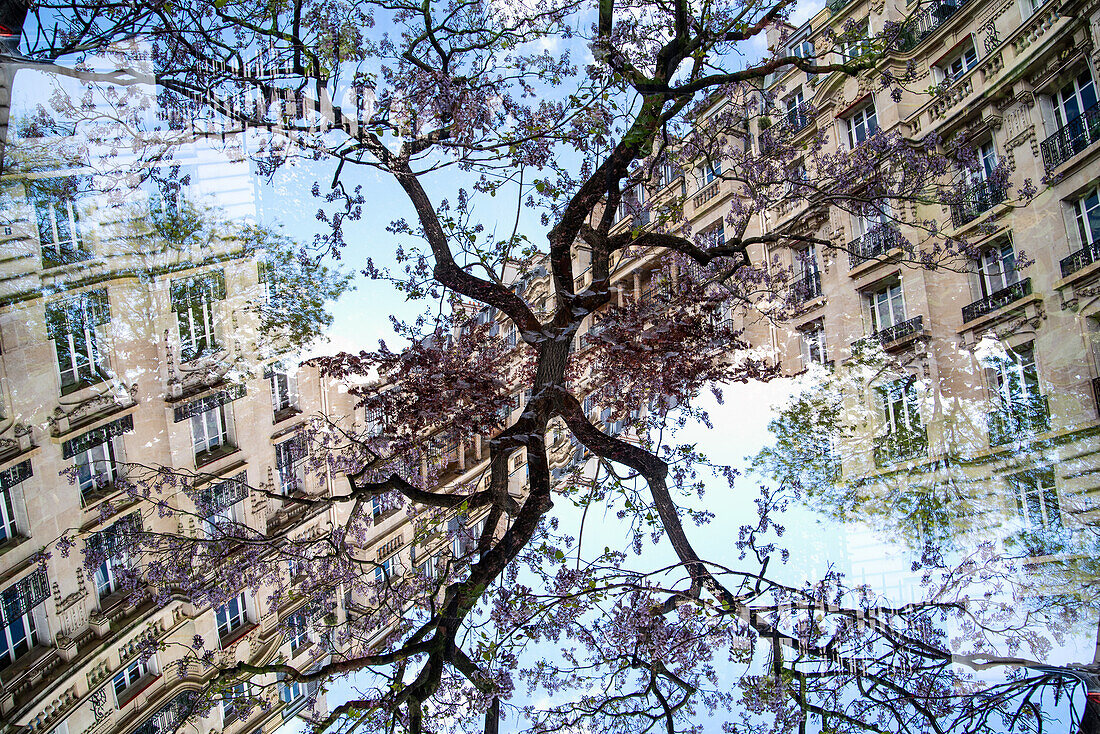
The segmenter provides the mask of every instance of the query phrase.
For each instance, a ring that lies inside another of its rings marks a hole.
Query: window
[[[870,324],[872,333],[876,333],[906,321],[902,289],[899,281],[866,294],[865,298],[870,311]]]
[[[1013,245],[1009,243],[1005,243],[984,251],[981,256],[979,278],[983,297],[989,296],[1017,282],[1019,277],[1016,267]]]
[[[869,36],[869,22],[865,20],[849,32],[843,34],[844,39],[843,44],[843,57],[847,60],[857,58],[871,51],[871,42]]]
[[[247,610],[245,594],[243,592],[216,609],[216,621],[220,638],[225,639],[233,632],[243,627],[247,621]]]
[[[938,66],[937,71],[945,82],[952,83],[976,66],[978,59],[976,49],[973,43],[968,43],[962,50],[958,51]]]
[[[1074,216],[1080,241],[1082,247],[1096,246],[1100,239],[1100,188],[1095,188],[1073,203]]]
[[[376,565],[374,572],[375,583],[382,584],[392,577],[394,566],[394,557],[390,556]]]
[[[0,634],[0,670],[4,669],[29,652],[42,641],[42,621],[38,616],[40,606],[49,596],[46,574],[42,571],[36,571],[0,593],[0,620],[3,624],[3,630]]]
[[[632,186],[624,191],[617,211],[615,220],[616,222],[627,217],[640,213],[639,210],[646,202],[646,192],[644,186],[640,183]]]
[[[125,557],[109,557],[99,566],[94,575],[98,596],[101,601],[121,588],[120,576],[119,572],[127,567]]]
[[[276,416],[284,415],[296,406],[296,397],[293,382],[284,368],[274,364],[269,373],[271,389],[271,398],[273,411]]]
[[[232,525],[243,523],[242,508],[238,502],[217,509],[204,519],[204,532],[209,539],[215,537],[220,533],[231,532]]]
[[[807,120],[802,89],[798,88],[791,94],[784,98],[785,118],[786,123],[791,130],[798,130],[806,125]]]
[[[49,267],[82,261],[89,257],[83,246],[78,196],[85,185],[84,177],[68,176],[48,179],[40,179],[28,184],[28,199],[34,209],[44,265]]]
[[[21,491],[18,485],[33,475],[31,461],[25,460],[0,473],[0,545],[18,535],[18,523],[16,515],[16,508],[20,499]]]
[[[800,335],[803,365],[807,367],[812,364],[818,364],[823,365],[827,363],[827,354],[825,333],[823,325],[820,321],[816,321],[800,330]]]
[[[141,523],[138,513],[133,513],[114,523],[109,527],[90,536],[87,541],[85,552],[85,562],[90,570],[95,567],[93,576],[96,587],[98,599],[102,600],[123,588],[123,583],[128,574],[132,577],[129,555],[134,548],[137,541],[137,535],[141,530]]]
[[[245,682],[240,682],[232,686],[227,687],[223,692],[221,701],[223,724],[235,721],[245,713],[245,707],[242,705],[244,700],[248,695],[247,687]]]
[[[79,296],[50,304],[46,308],[47,330],[50,339],[54,341],[61,385],[62,395],[106,379],[106,360],[97,328],[109,322],[110,315],[106,289],[84,293]]]
[[[1017,510],[1025,525],[1033,529],[1061,527],[1062,522],[1053,469],[1031,471],[1015,478]]]
[[[722,172],[721,160],[715,160],[705,163],[699,167],[698,172],[700,182],[700,187],[706,186],[720,177]]]
[[[722,246],[725,244],[724,227],[724,220],[720,220],[713,225],[700,232],[700,246],[705,249]]]
[[[204,520],[204,529],[208,537],[214,537],[219,533],[230,529],[231,525],[245,522],[243,501],[248,495],[247,472],[243,471],[234,477],[219,481],[202,490],[196,500],[196,507],[198,511],[207,513]]]
[[[802,277],[809,277],[815,275],[819,272],[816,255],[816,247],[813,243],[795,252],[795,261],[798,273]]]
[[[854,148],[875,133],[878,129],[877,114],[873,100],[845,118],[848,135],[849,148]]]
[[[1032,345],[1028,344],[1018,349],[1010,350],[1003,356],[992,361],[991,367],[994,373],[994,382],[998,399],[1003,410],[1010,412],[1027,410],[1030,405],[1040,394],[1036,362]]]
[[[672,163],[666,162],[661,164],[658,170],[658,179],[657,184],[658,188],[663,188],[682,176],[682,172],[678,166]]]
[[[113,686],[117,702],[120,707],[127,698],[124,694],[149,674],[149,667],[145,659],[139,659],[125,666],[122,671],[115,675],[113,679]]]
[[[220,270],[198,276],[171,281],[171,289],[173,309],[176,313],[181,345],[181,359],[186,362],[218,350],[218,346],[215,333],[216,319],[216,302],[225,298],[224,275]]]
[[[1078,118],[1087,110],[1097,105],[1097,95],[1095,85],[1089,70],[1085,69],[1072,80],[1064,85],[1057,93],[1053,100],[1054,112],[1056,127],[1061,128]]]
[[[910,434],[922,432],[923,428],[920,416],[915,381],[911,378],[902,378],[878,387],[885,427],[887,434]]]
[[[214,325],[213,304],[208,301],[201,301],[177,314],[181,341],[182,357],[185,361],[194,359],[204,354],[215,350],[217,346],[215,338]]]
[[[0,491],[0,544],[17,535],[17,529],[12,489],[6,488]]]
[[[304,489],[304,471],[303,460],[305,456],[304,443],[304,437],[299,435],[275,446],[276,466],[280,480],[280,488],[283,494],[290,494],[300,492]]]
[[[973,184],[978,181],[986,181],[990,180],[998,164],[996,151],[992,141],[987,141],[978,147],[977,151],[978,161],[978,166],[977,170],[968,170],[968,176]]]
[[[297,680],[281,680],[279,684],[279,695],[281,701],[288,704],[298,700],[303,696],[302,688]]]
[[[110,438],[102,443],[92,446],[77,454],[75,463],[77,471],[77,482],[80,488],[83,498],[87,498],[112,486],[120,476],[118,457],[116,456],[115,438]]]
[[[813,58],[814,54],[814,44],[807,38],[793,41],[788,48],[788,55],[803,59]]]
[[[308,619],[304,613],[299,612],[289,617],[288,624],[287,639],[291,644],[292,650],[296,650],[308,644],[310,640]]]
[[[215,450],[228,445],[229,437],[224,404],[192,416],[191,423],[194,452],[197,460]]]

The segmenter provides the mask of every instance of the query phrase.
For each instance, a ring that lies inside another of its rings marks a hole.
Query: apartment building
[[[256,215],[251,164],[232,147],[213,147],[196,138],[174,143],[176,156],[160,169],[135,170],[133,161],[107,155],[81,138],[82,128],[28,123],[34,108],[20,105],[52,84],[51,74],[23,69],[5,74],[14,85],[5,174],[0,181],[3,221],[0,260],[0,732],[138,732],[148,734],[171,731],[187,716],[185,731],[273,731],[319,698],[315,686],[279,682],[272,674],[218,693],[211,708],[193,705],[213,670],[196,659],[199,636],[216,663],[287,661],[308,669],[327,661],[338,643],[329,631],[344,614],[338,605],[324,624],[295,597],[248,589],[218,605],[204,604],[182,590],[165,600],[131,594],[141,560],[128,557],[126,535],[139,525],[145,532],[199,536],[218,532],[219,522],[232,520],[267,536],[293,541],[318,535],[334,520],[331,512],[251,492],[250,486],[289,496],[331,493],[335,477],[307,471],[303,427],[310,414],[340,412],[347,394],[309,371],[290,371],[278,344],[262,333],[258,311],[275,279],[264,276],[265,253],[213,221],[209,237],[183,238],[181,221],[211,216],[205,205],[220,205],[234,221]],[[161,466],[184,478],[186,491],[136,493]],[[61,155],[69,145],[87,152],[82,160]],[[99,567],[86,570],[89,553]]]
[[[884,217],[851,214],[812,198],[788,201],[759,217],[760,230],[811,234],[832,241],[836,247],[780,248],[767,253],[794,272],[798,312],[787,327],[768,325],[767,340],[788,375],[817,364],[832,365],[843,378],[847,419],[857,430],[828,447],[842,464],[842,481],[856,483],[867,494],[932,491],[950,485],[962,515],[983,514],[975,529],[1003,536],[1006,527],[1079,529],[1096,522],[1095,475],[1100,412],[1096,243],[1100,233],[1100,113],[1097,108],[1098,8],[1087,3],[1024,0],[999,3],[939,1],[914,8],[901,3],[836,0],[800,28],[776,27],[768,41],[797,55],[837,48],[828,32],[860,27],[876,34],[893,22],[907,29],[903,50],[891,52],[880,65],[898,72],[915,68],[917,80],[895,93],[871,82],[870,75],[812,77],[792,67],[769,79],[770,119],[753,121],[753,146],[766,156],[768,122],[803,145],[823,134],[826,152],[855,148],[877,129],[919,141],[936,134],[942,141],[964,140],[977,151],[976,165],[956,172],[952,181],[960,197],[949,206],[916,202]],[[928,220],[938,222],[938,239],[965,238],[976,256],[932,269],[912,262],[897,243],[926,239]],[[829,53],[839,59],[864,52],[858,41]],[[1018,193],[1032,183],[1039,195],[1024,204]],[[858,376],[869,360],[876,362],[872,378]]]

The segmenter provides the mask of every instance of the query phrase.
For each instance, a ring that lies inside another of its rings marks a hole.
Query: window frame
[[[1100,186],[1094,186],[1091,190],[1086,192],[1072,201],[1073,218],[1079,245],[1083,248],[1100,246]],[[1094,202],[1091,206],[1087,206],[1090,199]]]
[[[21,537],[20,530],[20,518],[16,510],[16,500],[14,493],[18,485],[14,485],[0,491],[0,545]]]
[[[224,642],[234,637],[236,633],[248,626],[250,622],[248,615],[248,602],[246,593],[242,591],[231,599],[220,605],[215,610],[215,622],[219,637],[219,641]],[[233,605],[237,606],[236,610],[232,611]]]
[[[221,448],[232,445],[229,415],[224,404],[190,416],[190,424],[192,436],[192,450],[197,462],[201,458]],[[216,432],[216,436],[211,435],[211,428]],[[216,425],[211,424],[212,419]]]
[[[135,687],[143,681],[155,675],[152,657],[148,658],[139,657],[138,659],[126,665],[122,666],[121,670],[112,677],[112,687],[115,697],[117,706],[120,708],[130,701],[135,693]]]
[[[1013,490],[1018,516],[1026,528],[1050,530],[1063,527],[1062,505],[1057,486],[1057,478],[1052,466],[1041,470],[1032,470],[1012,478]],[[1032,516],[1032,498],[1041,517],[1037,523]],[[1049,478],[1049,486],[1043,482]]]
[[[891,279],[863,292],[864,301],[868,309],[870,330],[871,335],[886,329],[907,321],[907,313],[901,279]],[[884,313],[890,316],[889,323],[884,323],[882,319]],[[882,312],[882,303],[887,305],[886,311]],[[896,315],[900,309],[900,318]],[[880,298],[883,294],[886,298]]]
[[[1014,285],[1020,281],[1020,275],[1016,265],[1016,260],[1013,243],[1009,240],[991,246],[982,250],[977,261],[979,285],[982,299],[988,297],[999,291]],[[997,266],[995,271],[992,266]]]
[[[879,396],[878,404],[887,435],[904,435],[909,436],[918,434],[925,428],[920,410],[920,400],[916,390],[916,379],[911,377],[901,377],[876,386]]]
[[[873,96],[843,117],[847,134],[848,148],[853,150],[880,130],[877,118],[877,108]],[[857,131],[862,127],[864,131],[862,134]]]
[[[1055,131],[1063,128],[1082,115],[1089,109],[1095,107],[1100,99],[1095,78],[1090,67],[1086,64],[1082,71],[1054,91],[1050,98],[1055,127]],[[1067,108],[1067,102],[1066,93],[1070,88],[1072,101],[1078,108],[1075,114],[1071,117]],[[1092,99],[1091,103],[1087,104],[1085,90],[1089,90]],[[1087,76],[1087,82],[1082,85],[1081,80]]]
[[[74,457],[74,465],[76,469],[76,482],[81,492],[81,497],[85,500],[113,486],[122,476],[121,469],[120,452],[116,443],[118,437],[111,437],[107,440],[89,447]]]
[[[828,353],[827,338],[824,325],[820,320],[815,320],[799,328],[800,346],[804,368],[808,369],[812,364],[827,365],[828,361]]]
[[[186,362],[193,361],[220,349],[216,333],[217,323],[215,300],[207,297],[176,310],[177,324],[181,347],[181,361]]]
[[[971,36],[967,41],[961,44],[940,62],[934,65],[942,83],[953,84],[977,66],[980,60],[977,47]],[[958,63],[958,69],[954,68]]]
[[[36,617],[36,611],[42,603],[33,608],[29,609],[14,620],[7,620],[0,632],[0,672],[30,653],[43,642],[38,629],[39,621]],[[14,622],[19,622],[22,627],[22,636],[18,641],[14,641],[11,632]],[[21,651],[17,650],[21,645],[26,645]]]

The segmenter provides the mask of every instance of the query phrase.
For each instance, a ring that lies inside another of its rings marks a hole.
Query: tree
[[[317,216],[332,227],[320,249],[339,255],[346,220],[356,217],[364,194],[349,182],[354,167],[376,168],[404,194],[416,218],[390,226],[405,271],[365,270],[435,305],[433,317],[402,327],[412,346],[339,355],[316,362],[327,377],[382,379],[353,389],[361,408],[383,430],[368,434],[322,419],[311,433],[311,461],[344,469],[349,484],[333,496],[288,498],[310,508],[336,506],[346,520],[325,538],[306,541],[266,536],[227,520],[202,537],[138,533],[144,578],[162,597],[175,588],[214,604],[242,585],[282,585],[276,573],[288,559],[309,569],[305,593],[325,612],[332,589],[348,585],[376,599],[370,611],[346,632],[356,651],[313,672],[285,666],[228,665],[215,677],[215,690],[263,672],[314,682],[354,671],[374,675],[369,692],[336,708],[326,727],[417,732],[483,717],[485,732],[495,732],[518,677],[575,700],[526,713],[535,731],[696,729],[703,712],[742,704],[779,732],[816,719],[829,730],[977,730],[1002,712],[1016,731],[1036,725],[1045,714],[1027,701],[1036,686],[1065,690],[1066,676],[1049,672],[992,686],[960,674],[953,665],[991,666],[993,646],[1043,645],[995,601],[970,602],[970,578],[999,572],[983,557],[965,559],[961,571],[937,568],[936,590],[925,603],[890,607],[832,575],[804,588],[782,584],[766,572],[783,550],[775,543],[777,495],[764,494],[759,515],[742,526],[737,560],[700,558],[683,523],[703,458],[660,440],[674,405],[690,412],[690,402],[705,385],[770,377],[768,364],[737,352],[739,331],[720,315],[733,302],[781,320],[791,305],[784,286],[757,267],[761,246],[787,241],[837,247],[812,233],[754,233],[753,215],[782,201],[811,196],[859,215],[889,217],[906,203],[950,202],[953,163],[973,164],[973,152],[879,133],[841,155],[794,147],[791,131],[770,127],[761,157],[745,144],[749,129],[775,105],[758,91],[765,76],[790,64],[816,74],[856,75],[900,93],[907,82],[879,62],[908,38],[905,23],[865,40],[854,26],[835,35],[836,47],[866,44],[864,54],[795,56],[779,47],[747,62],[738,49],[790,15],[793,3],[599,3],[590,19],[587,6],[557,1],[529,8],[485,2],[258,3],[230,1],[163,5],[40,3],[26,45],[30,59],[65,61],[133,33],[147,40],[162,104],[176,120],[204,111],[261,139],[262,170],[273,171],[293,157],[330,159],[336,167]],[[557,532],[550,514],[558,489],[551,472],[552,438],[566,431],[599,461],[599,481],[568,481],[565,498],[622,509],[640,545],[648,532],[675,552],[676,567],[660,575],[623,567],[625,556],[610,550],[571,569],[566,561],[571,542]],[[395,578],[360,550],[373,525],[364,508],[376,502],[407,511],[417,538],[444,531],[458,550],[436,575]],[[649,205],[634,193],[663,171],[690,171],[699,164],[706,176],[737,186],[723,242],[686,230],[681,195]],[[503,196],[515,184],[520,204],[540,212],[548,241],[538,244],[476,221],[474,200]],[[482,480],[437,492],[452,439],[489,434],[488,460]],[[966,241],[942,241],[931,223],[909,221],[894,242],[912,262],[945,265],[969,251]],[[211,514],[211,499],[177,476],[151,470],[133,490],[167,512],[180,512],[166,497],[189,492],[199,520]],[[715,648],[734,648],[734,659],[767,656],[769,676],[739,681],[742,702],[718,679]],[[658,274],[649,297],[638,301],[613,288],[616,266],[647,254]],[[587,392],[611,421],[632,424],[636,441],[609,435],[591,421]],[[531,642],[557,641],[564,633],[576,652],[530,664]],[[522,494],[510,492],[510,463],[521,451],[528,471]],[[497,334],[470,313],[498,311],[511,336]],[[951,625],[966,625],[971,645],[960,655],[947,639]],[[483,530],[472,535],[454,514],[483,513]],[[803,156],[814,158],[816,176],[808,181],[797,171]],[[513,420],[501,416],[517,392],[524,405]],[[593,58],[579,67],[570,57],[586,44]],[[209,585],[215,563],[225,584]]]

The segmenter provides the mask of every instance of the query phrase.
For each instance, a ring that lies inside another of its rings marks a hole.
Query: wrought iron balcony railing
[[[923,328],[923,315],[917,316],[877,331],[871,336],[884,345],[889,344],[913,335],[922,332]]]
[[[1100,138],[1100,106],[1093,105],[1042,142],[1040,146],[1046,172],[1050,172],[1082,151]]]
[[[928,445],[926,429],[922,427],[918,429],[910,429],[902,431],[895,431],[877,439],[873,449],[875,465],[880,468],[891,464],[921,456],[926,455]]]
[[[972,183],[965,192],[961,203],[951,206],[952,222],[955,227],[959,227],[975,219],[1007,198],[1008,188],[1006,183],[987,180]]]
[[[899,244],[900,236],[897,230],[893,225],[883,224],[872,229],[863,235],[851,241],[847,247],[849,252],[850,268],[854,268],[887,252]]]
[[[998,409],[988,414],[989,441],[991,446],[999,446],[1009,443],[1016,437],[1044,433],[1050,430],[1050,418],[1048,400],[1045,395],[1028,395],[1018,400],[1004,401]]]
[[[811,271],[800,275],[792,282],[792,294],[797,303],[802,304],[822,295],[821,277],[819,271]]]
[[[1096,261],[1100,260],[1100,242],[1094,242],[1075,252],[1060,261],[1061,277],[1067,277],[1073,273],[1078,271]]]
[[[957,12],[969,0],[938,0],[925,7],[909,21],[905,29],[906,33],[905,40],[902,44],[905,50],[911,49],[933,33]]]
[[[964,323],[972,321],[990,313],[1026,296],[1031,294],[1031,278],[1026,278],[999,290],[984,298],[967,305],[961,310]]]

